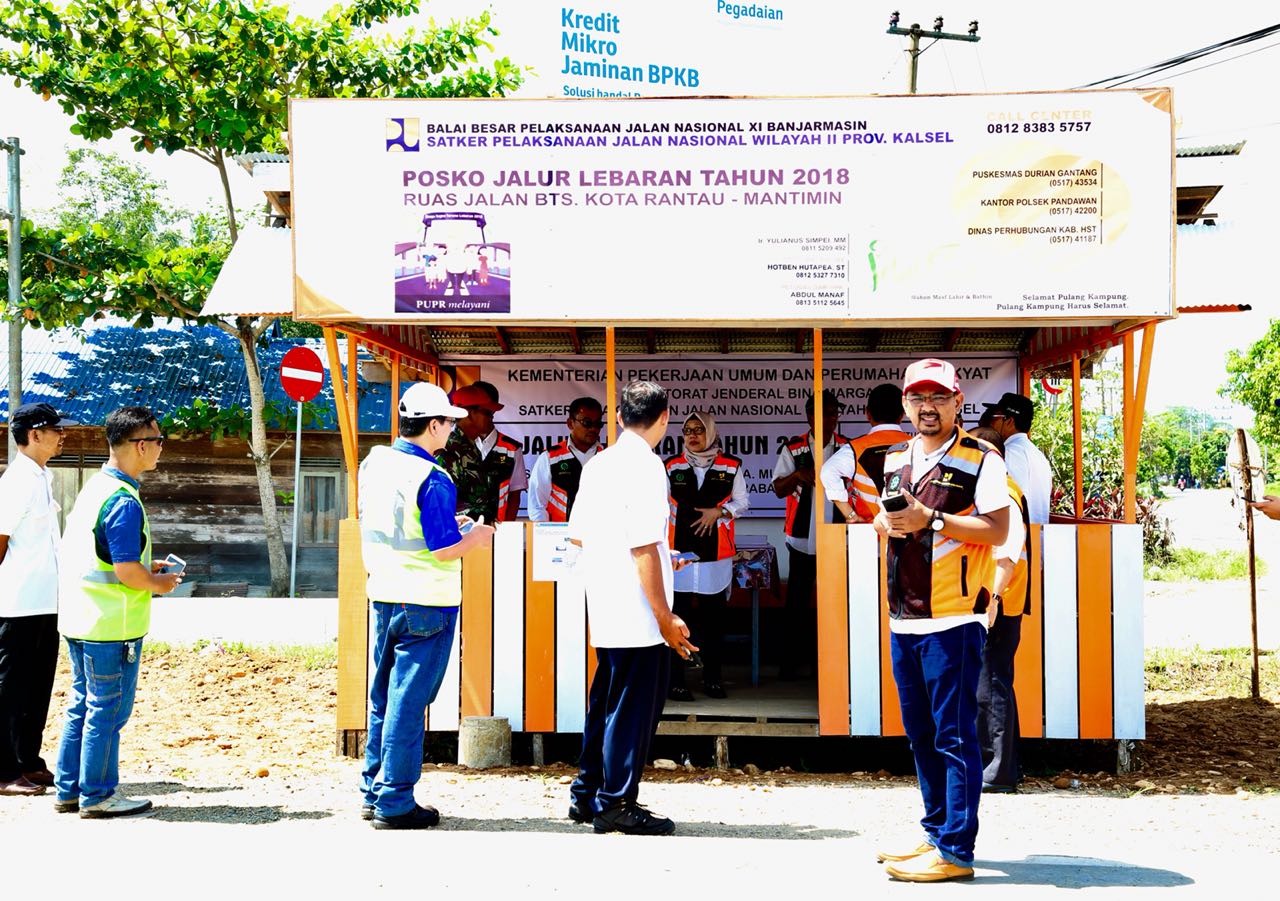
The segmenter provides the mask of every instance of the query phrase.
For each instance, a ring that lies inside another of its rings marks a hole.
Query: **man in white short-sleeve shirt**
[[[665,433],[669,417],[665,390],[652,382],[636,381],[623,387],[617,417],[622,430],[615,445],[601,451],[585,464],[569,524],[569,537],[582,548],[575,566],[585,582],[591,641],[596,650],[598,665],[590,689],[579,774],[571,788],[570,820],[593,823],[596,832],[657,835],[674,833],[674,823],[638,805],[638,791],[649,749],[666,696],[670,662],[669,646],[686,658],[693,649],[686,624],[671,612],[673,574],[668,538],[668,482],[664,466],[653,450]]]
[[[997,450],[967,434],[956,422],[964,401],[955,368],[944,360],[926,359],[909,365],[903,387],[903,407],[918,433],[905,444],[893,447],[886,456],[884,492],[874,528],[885,537],[892,666],[905,728],[915,759],[924,808],[922,842],[915,848],[879,853],[889,876],[904,881],[930,882],[972,877],[983,764],[977,732],[978,690],[995,567],[994,548],[1007,540],[1010,498],[1006,470]]]
[[[1005,392],[997,403],[983,405],[987,408],[982,418],[1003,438],[1003,455],[1008,472],[1021,489],[1027,502],[1031,524],[1048,524],[1052,489],[1052,469],[1047,457],[1031,440],[1029,435],[1034,417],[1034,404],[1028,396]]]
[[[62,451],[65,425],[72,424],[47,403],[30,403],[15,409],[9,425],[19,452],[0,478],[0,795],[42,795],[54,780],[39,752],[50,703],[58,650],[57,614],[58,585],[57,552],[60,537],[57,506],[53,496],[53,476],[45,464]]]

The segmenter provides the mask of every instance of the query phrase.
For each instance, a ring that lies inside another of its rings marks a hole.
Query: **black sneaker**
[[[369,821],[373,819],[376,813],[374,805],[366,803],[361,806],[361,820]]]
[[[727,693],[722,684],[714,681],[704,683],[703,689],[704,693],[708,698],[715,699],[727,699]]]
[[[576,803],[572,803],[568,809],[568,818],[575,823],[580,824],[588,824],[593,822],[593,814],[578,807]]]
[[[56,799],[54,803],[54,810],[58,813],[76,813],[80,810],[78,797],[66,800]]]
[[[414,809],[404,814],[389,816],[383,816],[375,813],[371,820],[374,829],[423,829],[435,827],[440,821],[439,813],[435,808],[428,806],[415,805]]]
[[[671,686],[668,691],[668,699],[677,702],[694,702],[694,696],[688,688],[683,686]]]
[[[615,832],[631,835],[669,835],[675,833],[675,824],[671,819],[659,816],[637,804],[611,808],[600,813],[593,820],[594,831],[599,834]]]

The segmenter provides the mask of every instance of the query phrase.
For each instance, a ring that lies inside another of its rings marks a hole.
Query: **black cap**
[[[822,393],[824,410],[824,415],[829,415],[832,410],[836,411],[838,415],[843,413],[844,406],[839,400],[834,392],[829,389],[824,389]],[[812,415],[814,411],[815,405],[814,397],[810,395],[805,404],[805,410],[807,415]]]
[[[28,403],[21,406],[10,415],[10,426],[19,426],[29,430],[57,426],[77,425],[76,421],[62,417],[53,406],[47,403]]]
[[[1026,431],[1030,429],[1034,413],[1033,401],[1026,396],[1011,392],[1003,394],[999,401],[995,403],[984,403],[984,407],[1010,416],[1020,431]]]

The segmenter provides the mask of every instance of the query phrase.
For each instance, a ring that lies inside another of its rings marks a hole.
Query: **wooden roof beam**
[[[647,353],[651,355],[656,353],[656,331],[651,328],[646,330],[646,343]]]
[[[945,352],[950,353],[955,350],[960,334],[960,329],[956,328],[946,330],[943,340],[943,345]]]
[[[499,348],[505,354],[511,354],[511,349],[510,341],[503,328],[496,325],[493,329]]]
[[[582,351],[581,338],[579,331],[577,327],[571,327],[568,331],[569,338],[574,354],[581,355]]]

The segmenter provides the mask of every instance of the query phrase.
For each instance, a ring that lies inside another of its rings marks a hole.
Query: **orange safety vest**
[[[885,460],[890,447],[909,440],[909,435],[901,430],[882,430],[867,434],[851,440],[850,444],[856,463],[855,477],[847,483],[849,495],[848,502],[863,521],[870,521],[880,512],[879,499],[883,488]]]
[[[700,488],[693,466],[682,452],[665,461],[669,484],[669,545],[675,551],[696,553],[701,561],[708,562],[732,557],[736,553],[733,518],[721,518],[712,534],[701,536],[695,534],[692,527],[698,517],[697,508],[717,507],[731,500],[733,484],[742,464],[741,459],[721,452],[706,471]]]
[[[888,605],[891,617],[901,619],[923,619],[983,613],[988,609],[994,575],[994,549],[992,545],[969,544],[949,537],[943,532],[926,528],[904,538],[888,538],[887,546]],[[916,474],[911,471],[911,441],[890,447],[885,464],[885,496],[896,494],[905,486],[924,506],[954,515],[973,515],[978,476],[987,456],[997,451],[957,427],[957,437],[939,462],[928,473]]]
[[[582,464],[570,448],[567,438],[547,451],[551,475],[551,485],[547,508],[548,520],[552,522],[567,522],[569,518],[579,485],[582,471]],[[602,444],[597,446],[597,451],[604,449]]]
[[[1029,587],[1030,556],[1032,552],[1031,534],[1028,504],[1022,491],[1013,478],[1009,476],[1008,481],[1010,497],[1021,516],[1024,528],[1024,545],[1009,582],[1006,586],[1002,598],[1002,613],[1007,616],[1018,616],[1030,614]]]
[[[810,525],[813,490],[811,486],[800,485],[786,498],[785,507],[784,533],[789,537],[808,538]],[[786,449],[791,456],[797,472],[814,469],[814,456],[809,443],[809,434],[790,439]],[[836,452],[844,445],[850,443],[848,439],[836,432],[832,440]],[[836,513],[832,518],[838,521],[842,518]]]
[[[520,445],[504,434],[499,432],[494,446],[482,461],[481,468],[487,478],[498,482],[496,515],[492,521],[498,522],[513,520],[515,515],[507,516],[507,503],[510,492],[510,485],[513,477],[517,452],[521,450]]]

